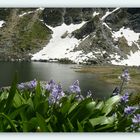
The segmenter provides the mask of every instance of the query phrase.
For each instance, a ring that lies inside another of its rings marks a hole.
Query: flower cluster
[[[19,85],[18,83],[18,89],[22,90],[23,89],[25,88],[25,84],[24,83],[20,83]]]
[[[121,95],[121,102],[127,103],[129,100],[129,95],[127,91],[122,97]]]
[[[121,74],[121,79],[126,82],[128,82],[130,79],[130,77],[128,69],[124,69],[122,75]]]
[[[35,78],[34,80],[33,80],[28,83],[28,87],[31,88],[35,88],[37,86],[37,82]]]
[[[140,124],[140,114],[136,114],[136,116],[135,114],[133,119],[132,117],[132,122],[135,124]]]
[[[55,88],[56,84],[54,80],[50,80],[46,86],[46,90],[51,91]]]
[[[130,115],[134,113],[135,112],[137,108],[136,107],[128,106],[124,109],[124,113],[127,115]]]
[[[32,89],[36,87],[37,86],[37,82],[36,79],[33,80],[27,83],[22,83],[18,84],[18,89],[21,90],[28,89]]]
[[[70,91],[70,92],[75,93],[80,93],[81,91],[81,90],[79,86],[79,81],[77,80],[69,87]]]
[[[59,103],[60,99],[65,96],[65,94],[62,89],[62,86],[60,84],[56,84],[55,81],[52,80],[49,82],[48,83],[46,86],[46,91],[47,89],[50,93],[49,100],[49,104]]]

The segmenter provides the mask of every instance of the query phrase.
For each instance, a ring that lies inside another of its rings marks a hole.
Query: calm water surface
[[[114,87],[111,86],[103,81],[99,80],[98,75],[87,73],[83,73],[75,72],[75,70],[71,68],[74,67],[76,67],[76,65],[71,65],[52,63],[32,62],[0,62],[0,87],[5,86],[7,86],[11,84],[15,71],[18,71],[19,77],[19,82],[26,82],[34,79],[46,81],[53,79],[57,82],[59,82],[63,85],[63,89],[66,90],[68,90],[68,88],[75,80],[79,80],[81,89],[82,89],[82,93],[85,94],[90,90],[92,91],[94,95],[93,96],[97,98],[105,98],[109,97],[112,92]]]

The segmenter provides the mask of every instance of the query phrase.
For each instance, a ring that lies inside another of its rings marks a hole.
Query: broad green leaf
[[[62,114],[67,114],[70,109],[71,105],[71,103],[67,98],[63,98],[62,103],[60,110]]]
[[[68,128],[64,125],[66,124],[62,124],[62,127],[64,132],[68,132],[67,129]]]
[[[35,90],[35,94],[33,102],[34,104],[35,109],[39,103],[41,100],[40,101],[41,95],[41,89],[40,82],[38,80],[37,85]]]
[[[5,112],[9,112],[12,105],[13,99],[16,93],[17,85],[17,75],[16,73],[13,83],[12,81],[12,86],[11,86],[9,94],[7,100],[5,110]]]
[[[106,114],[104,115],[107,115],[111,112],[114,107],[120,100],[120,96],[119,95],[115,95],[117,96],[114,96],[110,98],[106,101],[104,106],[102,112]]]
[[[104,102],[102,101],[101,101],[96,105],[96,109],[97,109],[101,110],[104,106]]]
[[[36,108],[36,112],[41,113],[39,114],[43,115],[47,114],[49,107],[48,101],[43,101],[39,103]]]
[[[78,102],[74,102],[71,106],[68,112],[69,115],[77,106],[78,104]]]
[[[49,132],[53,132],[53,130],[50,123],[46,126],[49,131]]]
[[[82,126],[79,122],[78,120],[77,122],[78,130],[76,131],[80,132],[84,132],[84,130]]]
[[[6,121],[7,119],[7,121],[10,125],[12,130],[14,131],[12,132],[18,132],[17,127],[16,129],[15,125],[9,117],[3,113],[0,113],[0,117],[3,117]]]
[[[93,127],[97,125],[102,125],[113,124],[115,121],[115,116],[110,117],[102,116],[97,117],[99,118],[94,118],[89,120],[89,121]]]
[[[68,117],[67,120],[67,124],[71,132],[75,131],[74,130],[74,127],[70,120],[69,119]]]
[[[25,110],[21,112],[20,113],[21,120],[23,124],[22,128],[23,132],[28,132],[28,126],[27,121],[28,121],[25,111],[24,113]]]
[[[29,98],[27,101],[27,104],[33,108],[34,110],[34,105],[32,99],[33,98]]]
[[[106,118],[105,116],[99,116],[101,117],[90,119],[89,121],[93,127],[100,124],[101,125],[104,121]]]
[[[26,102],[22,96],[17,92],[16,93],[13,99],[13,104],[15,108],[17,108],[21,106],[21,105],[26,103]]]
[[[97,104],[95,102],[91,101],[92,100],[88,98],[88,99],[83,100],[82,102],[77,105],[75,109],[71,112],[69,116],[70,120],[74,123],[77,123],[77,119],[79,122],[83,121],[89,117],[93,112],[95,108],[95,104]]]
[[[17,108],[10,114],[9,113],[9,117],[12,119],[16,119],[14,118],[18,115],[20,115],[21,111],[22,113],[27,106],[28,108],[28,105],[24,104],[26,105],[22,105]]]
[[[46,132],[47,131],[46,126],[45,119],[38,113],[36,113],[38,124],[41,130],[41,132]]]

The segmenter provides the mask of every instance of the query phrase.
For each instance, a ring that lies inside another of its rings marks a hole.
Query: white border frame
[[[84,8],[89,7],[140,7],[140,0],[0,0],[0,7],[3,8],[5,7],[10,8],[20,8],[27,7],[25,8],[32,7],[86,7]],[[84,139],[91,140],[112,140],[112,139],[116,140],[121,139],[126,140],[139,140],[139,138],[140,134],[138,133],[0,133],[0,139],[5,140],[32,140],[30,139],[38,140],[36,139],[46,140],[50,139],[53,140],[57,139],[58,140],[69,140],[73,139],[80,140],[86,140]]]
[[[0,0],[0,7],[140,7],[140,0]]]

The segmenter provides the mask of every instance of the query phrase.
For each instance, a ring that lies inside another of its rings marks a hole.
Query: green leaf
[[[47,125],[47,130],[48,128],[49,132],[53,132],[53,130],[50,123]]]
[[[35,109],[41,100],[41,89],[40,82],[38,80],[37,85],[35,90],[35,94],[33,102],[34,104]]]
[[[26,105],[22,105],[16,109],[10,114],[9,113],[9,117],[12,119],[16,119],[15,118],[18,114],[19,116],[21,112],[24,112],[24,109],[29,106],[25,104]]]
[[[71,106],[68,112],[69,115],[77,106],[78,104],[78,102],[74,102]]]
[[[69,119],[68,117],[67,120],[67,124],[71,132],[75,131],[74,130],[74,127],[70,120]]]
[[[79,132],[84,132],[84,130],[82,126],[79,122],[80,121],[77,121],[78,131]]]
[[[44,118],[38,113],[36,113],[38,124],[41,130],[41,132],[46,132],[47,131],[46,127],[46,123]]]
[[[91,116],[90,115],[94,112],[95,106],[96,103],[94,102],[89,98],[87,99],[86,99],[81,102],[77,105],[75,109],[73,109],[73,111],[68,115],[70,116],[68,116],[73,123],[77,123],[77,119],[79,122],[86,120],[84,119],[89,119],[87,118]]]
[[[48,101],[43,101],[39,103],[36,108],[36,112],[37,112],[42,115],[43,115],[47,114],[49,107]]]
[[[103,106],[104,108],[104,103],[105,102],[101,101],[96,105],[96,109],[102,110]]]
[[[4,112],[4,108],[7,101],[8,100],[4,99],[0,102],[0,112]]]
[[[61,104],[62,103],[60,110],[62,114],[67,114],[71,106],[71,104],[67,97],[63,97],[65,98],[62,98]]]
[[[22,96],[17,92],[16,93],[13,99],[13,104],[15,108],[17,108],[21,106],[21,105],[26,103],[26,102]]]
[[[114,97],[110,98],[106,101],[104,106],[102,112],[106,114],[104,115],[107,115],[111,112],[114,107],[120,100],[120,96],[119,95],[115,95],[117,96],[112,96]]]
[[[28,124],[27,123],[28,121],[26,113],[24,111],[26,110],[24,110],[21,112],[20,113],[21,120],[23,124],[22,128],[23,132],[28,132]]]
[[[0,116],[7,120],[7,121],[10,125],[12,129],[13,132],[18,132],[18,131],[11,119],[6,115],[4,113],[0,113]]]
[[[89,120],[90,124],[91,122],[92,127],[93,127],[97,125],[102,125],[113,124],[115,121],[115,116],[108,117],[104,116],[99,116],[98,118],[94,118]]]
[[[91,123],[92,127],[93,127],[100,124],[101,125],[106,118],[105,116],[99,116],[101,117],[90,119],[89,122]]]
[[[13,99],[16,93],[17,85],[17,75],[16,73],[13,83],[12,81],[12,85],[10,89],[10,90],[6,103],[5,112],[9,112],[10,109],[12,105]]]
[[[62,127],[64,132],[68,132],[67,129],[68,128],[64,125],[66,124],[62,124]]]

